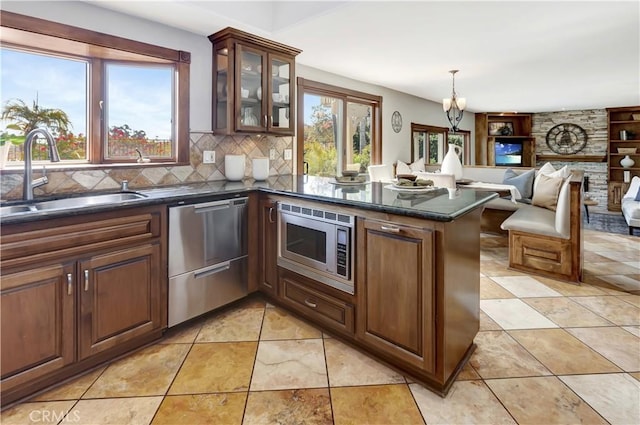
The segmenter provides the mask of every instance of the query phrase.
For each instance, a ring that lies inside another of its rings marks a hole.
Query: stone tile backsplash
[[[192,132],[190,136],[190,165],[182,166],[126,168],[79,169],[71,170],[47,170],[48,184],[35,189],[35,197],[56,194],[115,189],[119,188],[121,180],[128,180],[130,189],[139,189],[180,183],[219,180],[224,180],[224,155],[229,154],[246,154],[245,177],[252,178],[252,159],[256,157],[269,157],[270,148],[276,150],[276,159],[270,161],[270,176],[291,174],[293,170],[292,160],[284,160],[284,150],[293,148],[293,137],[241,135],[227,136],[217,136],[210,133]],[[22,199],[23,173],[21,169],[15,172],[5,172],[0,177],[0,195],[2,200]],[[214,150],[216,154],[216,164],[203,164],[203,150]],[[34,171],[34,179],[41,176],[41,171]]]

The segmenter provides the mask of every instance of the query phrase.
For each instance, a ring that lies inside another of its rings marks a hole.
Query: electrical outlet
[[[287,160],[291,160],[292,158],[292,149],[285,149],[284,152],[284,159]]]
[[[276,160],[277,158],[277,156],[276,149],[272,148],[269,152],[269,156],[270,160]]]
[[[203,163],[208,164],[216,163],[215,162],[215,151],[206,151],[206,149],[203,153]]]

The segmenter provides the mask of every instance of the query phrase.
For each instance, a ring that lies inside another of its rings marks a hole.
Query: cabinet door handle
[[[273,285],[272,285],[269,283],[265,281],[263,281],[263,285],[271,289],[273,289]]]
[[[88,270],[84,270],[84,291],[88,291],[89,289],[89,270],[87,269]]]
[[[68,295],[72,295],[73,289],[73,276],[71,273],[67,273],[67,293]]]
[[[399,233],[400,232],[400,228],[396,226],[389,226],[381,225],[381,230],[395,233]]]
[[[268,124],[268,115],[265,114],[264,117],[264,126],[267,126]]]
[[[317,308],[317,304],[309,299],[305,299],[304,303],[308,306],[312,308]]]
[[[275,223],[274,219],[273,218],[272,214],[274,210],[274,207],[270,207],[269,209],[268,218],[269,223]]]

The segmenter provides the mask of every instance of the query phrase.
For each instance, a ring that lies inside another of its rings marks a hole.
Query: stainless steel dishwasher
[[[170,206],[169,211],[169,258],[168,262],[169,288],[168,324],[170,327],[238,299],[247,294],[247,197],[186,205]]]

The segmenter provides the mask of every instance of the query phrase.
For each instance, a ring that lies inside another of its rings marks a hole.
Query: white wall
[[[296,72],[298,76],[311,80],[351,89],[382,97],[382,144],[383,148],[382,157],[383,163],[392,163],[397,160],[410,161],[411,157],[411,122],[442,127],[451,127],[443,110],[441,104],[380,86],[366,83],[323,71],[300,64],[296,64]],[[475,118],[473,113],[468,113],[463,116],[459,129],[471,131],[471,158],[474,158],[473,149]],[[403,121],[402,131],[395,133],[391,126],[391,116],[396,109],[401,113]]]
[[[4,10],[88,29],[191,53],[190,80],[190,127],[192,132],[211,131],[212,82],[212,45],[206,37],[157,23],[101,8],[84,2],[62,1],[2,1],[0,7]],[[392,163],[397,160],[410,161],[411,122],[444,127],[450,127],[440,104],[383,87],[362,82],[302,65],[297,63],[297,75],[312,80],[364,92],[383,97],[382,111],[383,117],[382,127],[383,163]],[[391,116],[396,109],[401,113],[403,120],[402,130],[396,134],[391,127]],[[471,141],[473,147],[474,115],[468,112],[463,119],[459,128],[472,131]],[[212,27],[212,33],[219,29]]]

